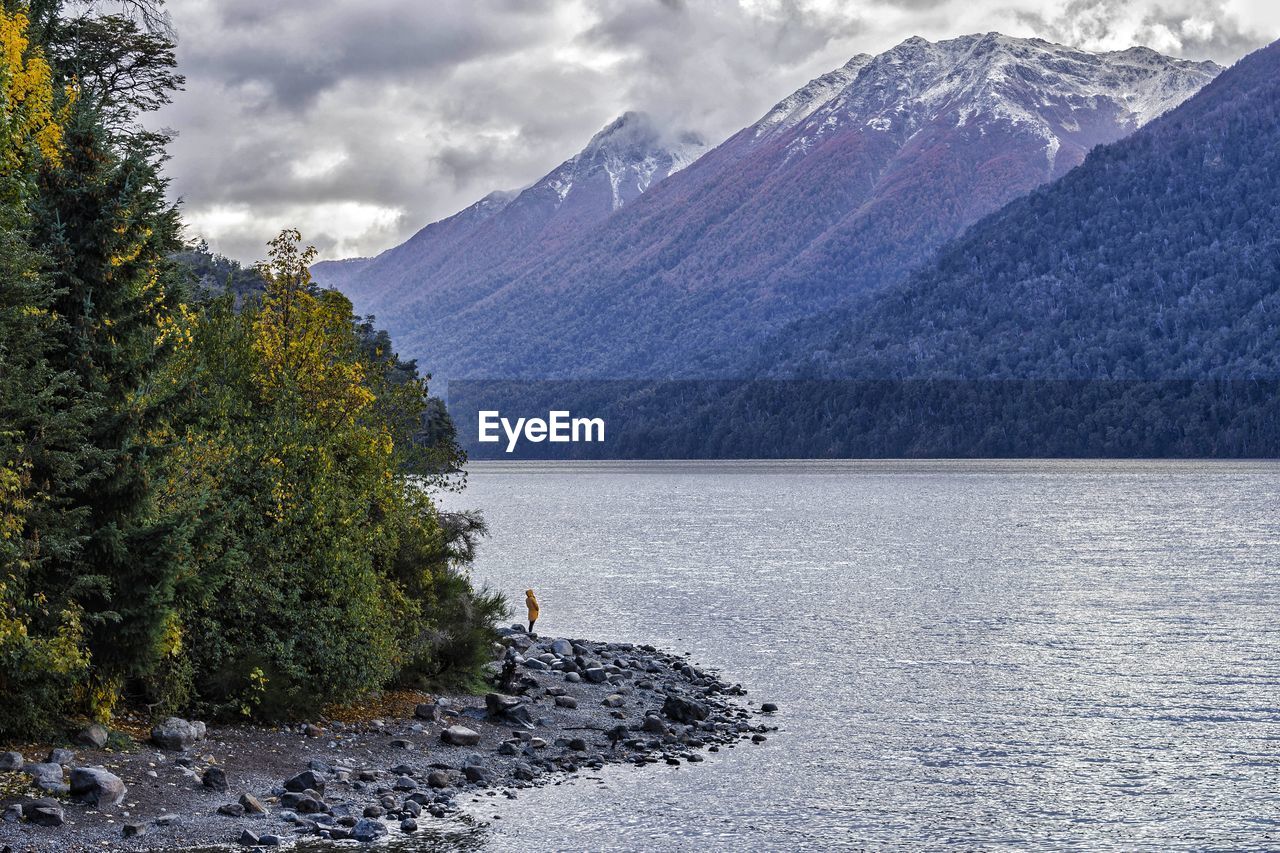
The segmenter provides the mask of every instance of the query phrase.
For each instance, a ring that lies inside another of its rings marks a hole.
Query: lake
[[[614,767],[574,781],[472,806],[487,827],[451,842],[488,849],[811,849],[838,847],[913,847],[1197,850],[1280,846],[1280,464],[1270,462],[924,461],[920,462],[484,463],[471,465],[468,490],[443,501],[448,508],[482,507],[492,529],[475,566],[476,578],[507,593],[521,619],[524,588],[535,587],[542,605],[539,634],[650,643],[682,652],[749,688],[751,700],[778,702],[780,730],[761,746],[743,744],[694,767]]]

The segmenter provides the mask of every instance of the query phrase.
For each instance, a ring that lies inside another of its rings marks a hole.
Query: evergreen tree
[[[61,320],[50,309],[55,293],[40,272],[40,258],[30,247],[28,206],[34,192],[36,171],[41,163],[59,163],[63,136],[60,120],[67,101],[54,87],[51,72],[40,51],[29,43],[27,15],[0,11],[0,693],[22,700],[0,703],[0,735],[37,734],[64,708],[82,679],[87,661],[82,642],[80,611],[70,591],[50,584],[46,574],[51,563],[74,559],[80,545],[84,514],[70,499],[70,493],[84,486],[96,454],[82,440],[97,411],[72,374],[58,371],[52,364]]]
[[[83,604],[95,682],[94,703],[97,713],[107,713],[127,678],[146,675],[158,663],[171,617],[177,557],[186,542],[183,520],[157,521],[152,509],[152,478],[165,448],[157,443],[166,416],[181,399],[181,389],[157,384],[157,373],[170,346],[165,334],[179,310],[177,279],[170,256],[179,247],[177,214],[165,198],[166,183],[160,172],[164,139],[131,126],[137,110],[162,104],[175,77],[145,73],[149,65],[172,67],[172,46],[158,51],[155,40],[121,39],[137,28],[74,21],[50,25],[52,54],[67,63],[56,70],[81,90],[65,125],[60,160],[41,171],[33,231],[57,294],[52,308],[61,319],[63,338],[52,360],[56,368],[74,374],[81,388],[103,403],[85,442],[101,460],[93,480],[72,496],[86,514],[85,546],[75,558],[56,561],[54,583]],[[112,69],[128,65],[135,87],[120,83]],[[86,64],[95,55],[101,66]],[[94,38],[105,47],[93,50]]]

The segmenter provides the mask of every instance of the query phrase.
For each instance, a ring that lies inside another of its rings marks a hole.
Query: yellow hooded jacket
[[[539,616],[539,606],[533,590],[526,590],[526,603],[528,610],[529,621],[535,621]]]

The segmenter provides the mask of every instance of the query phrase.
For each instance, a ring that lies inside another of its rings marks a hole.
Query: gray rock
[[[24,758],[20,752],[13,751],[0,753],[0,772],[13,772],[22,770],[25,763]]]
[[[512,772],[513,777],[519,780],[526,781],[533,781],[536,777],[535,770],[528,764],[523,762],[519,762],[514,765]]]
[[[417,822],[413,817],[409,817],[402,820],[400,824],[400,829],[402,832],[409,833],[416,832],[418,828]]]
[[[527,727],[531,727],[535,724],[532,712],[528,705],[520,705],[507,713],[504,718],[509,721]]]
[[[207,789],[219,792],[226,792],[229,788],[225,771],[221,768],[217,767],[208,767],[205,771],[202,778],[202,785]]]
[[[329,807],[322,801],[314,797],[308,796],[298,802],[296,809],[301,814],[314,815],[326,813]]]
[[[604,669],[600,667],[590,667],[585,670],[584,675],[587,681],[594,683],[602,683],[606,681],[608,676]]]
[[[536,658],[529,658],[525,660],[523,664],[526,669],[537,671],[545,671],[550,668],[548,664]]]
[[[283,840],[280,836],[272,834],[266,834],[259,837],[259,845],[265,847],[278,847],[283,845]]]
[[[300,792],[311,790],[323,794],[325,789],[325,779],[321,774],[313,770],[306,770],[290,778],[284,782],[285,790],[291,792]]]
[[[761,711],[767,713],[774,713],[778,711],[778,705],[772,702],[764,702],[761,707]]]
[[[622,707],[625,702],[624,697],[616,693],[614,693],[606,697],[600,704],[606,707],[615,708]]]
[[[686,696],[671,694],[666,697],[663,707],[663,713],[671,719],[689,725],[694,724],[707,718],[709,714],[709,709],[706,705]]]
[[[568,640],[562,639],[556,639],[551,644],[551,649],[554,654],[563,658],[568,657],[572,657],[574,653],[572,644]]]
[[[12,804],[4,809],[2,820],[6,823],[18,823],[22,821],[23,817],[23,807],[19,804]]]
[[[133,838],[145,835],[147,828],[146,824],[134,822],[122,824],[121,835],[125,838]]]
[[[468,765],[463,768],[463,774],[468,781],[474,783],[488,782],[488,773],[483,767],[472,765]]]
[[[63,786],[63,768],[60,764],[48,763],[38,763],[24,766],[24,772],[31,776],[34,783],[43,790],[54,790]]]
[[[75,741],[78,745],[88,746],[97,749],[101,749],[105,747],[108,741],[109,734],[106,728],[100,724],[94,723],[81,730],[76,736]]]
[[[243,817],[245,813],[245,807],[238,802],[221,805],[217,810],[217,814],[230,817],[237,818]]]
[[[451,783],[449,776],[443,771],[439,770],[435,770],[428,774],[427,781],[428,785],[433,788],[441,789],[450,787]]]
[[[444,743],[459,746],[473,746],[479,743],[481,735],[473,730],[456,724],[445,729],[441,733],[441,738]]]
[[[509,742],[504,742],[499,747],[497,751],[499,755],[508,756],[516,755],[518,751],[515,745]]]
[[[392,790],[409,792],[417,789],[417,783],[407,776],[401,776],[394,781]]]
[[[204,739],[206,732],[204,723],[189,721],[175,717],[170,717],[153,728],[151,732],[152,741],[162,748],[172,750],[185,750],[189,748],[195,743]]]
[[[584,738],[573,738],[568,741],[567,748],[572,751],[586,752],[588,746]]]
[[[46,760],[47,763],[52,763],[64,766],[69,766],[75,763],[75,757],[73,751],[65,748],[55,748],[50,751]]]
[[[556,706],[568,709],[575,709],[578,707],[578,703],[577,699],[571,696],[564,695],[560,696],[556,696],[554,700]]]
[[[415,715],[417,718],[429,721],[437,721],[440,717],[440,708],[438,704],[434,703],[419,703],[415,709]]]
[[[565,681],[569,683],[578,683],[582,681],[582,676],[576,672],[567,672],[565,676]]]
[[[101,767],[79,767],[72,770],[70,776],[70,791],[75,800],[100,807],[120,805],[128,789],[120,778]]]
[[[23,814],[28,822],[39,826],[52,827],[61,826],[65,821],[65,812],[58,801],[50,798],[42,798],[27,804],[23,809]]]
[[[238,842],[241,846],[251,847],[258,846],[260,842],[260,837],[249,829],[244,829],[239,837]]]
[[[365,818],[358,821],[351,829],[349,838],[361,842],[374,842],[388,833],[387,827],[381,821]]]
[[[667,731],[667,725],[660,717],[651,714],[646,716],[642,726],[643,731],[652,734],[665,734]]]
[[[487,711],[490,716],[501,717],[523,704],[524,700],[519,697],[493,692],[487,694],[485,698]]]
[[[153,822],[156,826],[163,827],[168,827],[180,823],[180,819],[178,815],[171,813],[166,813],[156,818]]]

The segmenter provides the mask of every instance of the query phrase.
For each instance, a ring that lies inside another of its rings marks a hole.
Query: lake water
[[[483,508],[492,529],[474,573],[522,606],[524,588],[534,586],[543,605],[539,633],[649,643],[679,651],[747,686],[754,702],[779,702],[781,730],[760,746],[745,744],[687,767],[615,767],[575,781],[472,807],[488,825],[465,838],[416,842],[418,850],[455,842],[484,849],[707,850],[834,848],[1278,849],[1280,837],[1280,465],[1268,462],[489,463],[472,465],[468,490],[446,506]]]

